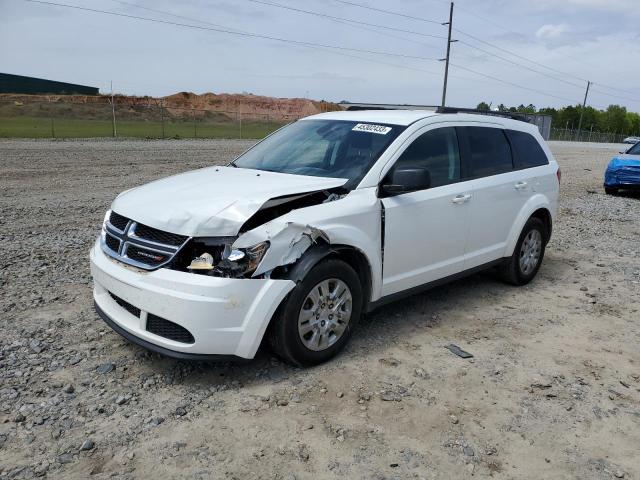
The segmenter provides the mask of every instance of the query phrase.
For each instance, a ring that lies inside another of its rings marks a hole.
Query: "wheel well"
[[[364,300],[363,309],[366,309],[371,300],[372,286],[372,278],[371,267],[364,253],[355,247],[348,245],[339,245],[329,244],[321,241],[307,250],[298,261],[291,265],[278,267],[271,273],[271,278],[292,280],[297,283],[301,281],[311,269],[321,261],[328,258],[335,258],[343,261],[352,267],[358,276],[362,287]]]
[[[540,208],[534,212],[531,216],[531,218],[536,218],[540,219],[543,223],[545,227],[545,245],[549,241],[551,236],[552,230],[552,218],[550,212],[545,208]]]
[[[363,311],[366,311],[368,305],[371,300],[372,286],[372,278],[371,267],[364,253],[352,246],[337,246],[331,245],[332,252],[328,257],[341,259],[352,267],[359,277],[363,292]]]

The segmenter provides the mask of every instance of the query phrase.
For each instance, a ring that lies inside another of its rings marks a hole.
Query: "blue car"
[[[640,190],[640,141],[626,151],[614,157],[609,163],[605,173],[604,187],[606,194],[615,194],[622,189],[635,189]]]

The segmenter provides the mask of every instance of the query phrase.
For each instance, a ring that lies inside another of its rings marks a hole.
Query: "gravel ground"
[[[563,172],[560,214],[538,279],[523,288],[507,287],[489,274],[477,275],[383,308],[366,317],[343,356],[309,371],[287,367],[264,351],[247,364],[204,364],[179,362],[149,353],[127,343],[102,323],[93,310],[87,254],[107,208],[117,192],[166,175],[228,160],[251,144],[243,141],[104,141],[0,141],[0,327],[0,478],[151,478],[317,479],[464,478],[472,477],[570,479],[640,478],[640,196],[605,196],[602,188],[603,168],[618,146],[551,144]],[[475,355],[465,361],[442,347],[452,342]]]

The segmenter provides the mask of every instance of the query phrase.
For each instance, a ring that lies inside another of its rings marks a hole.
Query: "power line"
[[[262,0],[246,0],[255,3],[275,7],[288,10],[320,17],[362,25],[394,31],[427,37],[441,39],[445,39],[448,37],[424,33],[416,31],[403,29],[376,24],[340,17],[330,15],[289,6]]]
[[[565,97],[561,97],[553,94],[536,89],[528,87],[504,80],[500,78],[490,75],[482,73],[472,69],[451,63],[449,64],[455,67],[477,75],[508,85],[540,94],[551,97],[561,100],[570,102],[572,105],[576,101]]]
[[[169,12],[163,10],[155,9],[132,3],[127,2],[123,0],[110,0],[113,2],[132,7],[149,11],[160,14],[195,22],[207,24],[215,27],[222,28],[229,28],[222,25],[213,23],[208,21],[180,15]],[[232,28],[236,31],[244,33],[248,33],[238,29]]]
[[[442,22],[434,20],[421,17],[413,16],[394,11],[386,10],[351,1],[343,0],[334,0],[336,2],[361,8],[401,17],[411,19],[429,23],[441,25]]]
[[[467,33],[456,28],[456,32],[471,38],[476,41],[501,51],[518,58],[539,66],[545,68],[558,74],[564,75],[575,78],[578,80],[585,81],[586,83],[587,80],[572,74],[555,69],[544,64],[530,59],[526,57],[513,52],[504,48],[491,43],[484,40],[473,35]]]
[[[482,52],[493,57],[498,58],[515,66],[521,67],[530,71],[566,84],[575,87],[582,88],[582,86],[573,82],[549,74],[512,60],[497,54],[473,45],[461,39],[459,42],[471,48]],[[592,91],[608,96],[635,102],[640,102],[640,100],[624,96],[614,94],[591,88]],[[594,82],[588,82],[593,86]]]
[[[562,75],[574,78],[581,81],[587,81],[586,79],[570,73],[561,71],[544,64],[515,53],[458,29],[455,29],[456,32],[469,37],[476,41],[514,56],[521,59]],[[388,14],[430,23],[437,23],[433,20],[410,15],[394,11],[380,9],[350,1],[344,0],[334,0],[334,1],[345,4],[359,7]],[[494,21],[480,15],[465,7],[459,7],[460,9],[473,16],[498,27],[507,32],[521,36],[522,34],[509,29]],[[622,92],[634,95],[638,93],[598,82],[594,84],[608,89]],[[572,60],[580,62],[580,60],[570,55],[559,53],[563,56]],[[448,2],[437,0],[432,0],[438,3],[447,4]],[[619,96],[616,98],[623,98],[629,100],[629,98]],[[638,100],[631,99],[633,102]],[[600,91],[599,93],[607,95]]]
[[[640,102],[640,99],[634,98],[613,94],[596,89],[592,87],[591,91],[604,95],[615,98],[623,99],[629,101],[636,102]],[[591,85],[594,85],[593,81]],[[595,85],[600,85],[596,83]]]
[[[518,62],[512,60],[494,53],[471,44],[465,41],[461,40],[459,42],[473,49],[477,50],[493,57],[495,57],[516,66],[524,68],[530,71],[558,81],[572,86],[582,88],[582,85],[565,80],[538,70]]]
[[[288,39],[247,32],[232,31],[225,28],[206,27],[151,18],[84,7],[60,3],[50,2],[42,0],[22,0],[27,2],[73,9],[114,16],[121,17],[162,24],[215,32],[238,36],[263,39],[309,47],[315,47],[379,55],[421,60],[437,61],[439,59],[412,55],[403,54],[392,52],[387,52],[354,48]]]
[[[497,27],[508,33],[527,38],[521,32],[517,32],[508,28],[501,24],[481,15],[467,7],[459,6],[458,8],[465,13]],[[558,55],[590,67],[600,68],[602,65],[596,65],[593,63],[584,61],[584,60],[571,55],[566,54],[559,51],[555,51]],[[627,93],[635,94],[638,93],[603,84],[598,85],[614,90],[616,90]],[[574,77],[579,79],[578,77]],[[592,86],[593,82],[591,82]]]

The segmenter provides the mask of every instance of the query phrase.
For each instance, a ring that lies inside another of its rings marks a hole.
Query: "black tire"
[[[611,195],[616,195],[618,192],[618,188],[612,187],[606,187],[605,185],[604,189],[606,194]]]
[[[543,261],[545,251],[547,235],[546,229],[544,224],[540,219],[532,217],[528,220],[523,229],[514,249],[512,256],[506,259],[500,269],[501,276],[505,282],[518,286],[524,285],[530,282],[536,275]],[[529,233],[533,231],[537,231],[542,239],[537,264],[529,271],[523,271],[520,260],[522,252],[522,246]]]
[[[363,302],[362,287],[358,276],[351,266],[339,259],[325,259],[312,268],[303,280],[299,282],[280,306],[273,318],[268,333],[268,341],[274,353],[288,363],[296,366],[305,367],[319,364],[327,361],[339,353],[348,341],[361,315]],[[335,343],[320,351],[310,350],[302,341],[298,328],[298,319],[305,300],[314,287],[328,279],[339,279],[347,285],[352,295],[351,316],[345,329]]]

